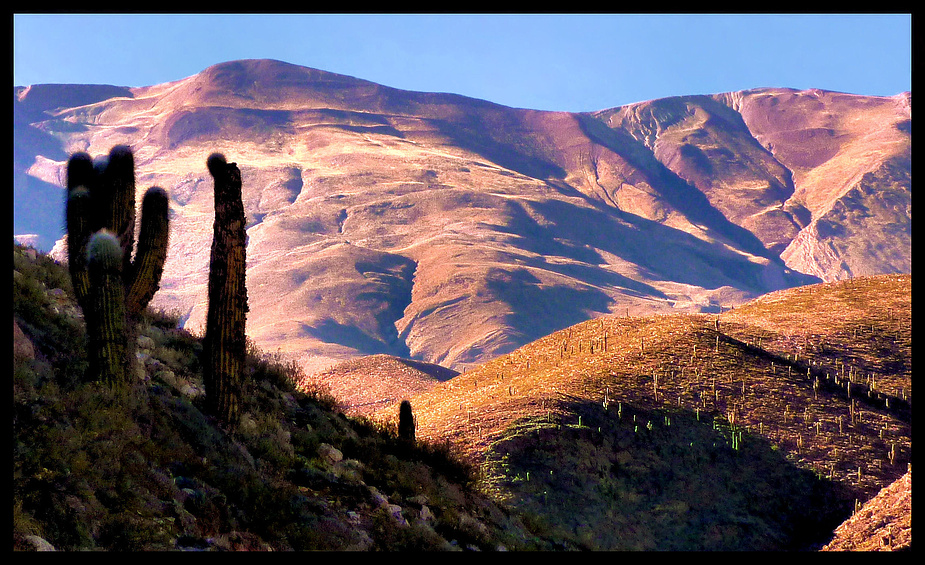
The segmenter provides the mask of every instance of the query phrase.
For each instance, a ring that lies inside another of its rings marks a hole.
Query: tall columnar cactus
[[[413,443],[415,440],[415,425],[414,418],[410,401],[404,400],[400,403],[399,412],[399,419],[398,430],[399,438]]]
[[[227,163],[223,155],[214,152],[207,160],[207,167],[214,180],[214,223],[208,285],[208,308],[204,347],[204,379],[207,408],[214,416],[229,424],[233,424],[238,420],[246,346],[246,329],[247,297],[245,282],[246,250],[245,214],[242,198],[242,184],[240,171],[235,163]]]
[[[72,154],[67,167],[67,187],[66,220],[69,269],[78,303],[84,312],[91,343],[98,337],[93,334],[104,330],[95,324],[102,319],[94,314],[95,305],[91,300],[93,290],[88,267],[88,248],[93,235],[104,229],[117,240],[121,259],[119,274],[124,303],[122,310],[126,319],[122,336],[124,342],[124,367],[120,376],[95,373],[93,378],[111,382],[125,378],[133,364],[135,321],[158,289],[168,246],[169,218],[169,199],[166,192],[158,187],[150,187],[143,197],[141,225],[137,249],[135,249],[135,191],[134,158],[129,147],[119,145],[112,148],[108,156],[94,162],[86,152]],[[102,371],[105,366],[95,368]]]

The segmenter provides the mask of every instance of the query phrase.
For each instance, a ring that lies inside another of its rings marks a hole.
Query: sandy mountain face
[[[115,144],[129,144],[135,151],[138,190],[159,184],[171,194],[172,221],[170,252],[155,306],[179,312],[191,330],[205,320],[207,268],[212,234],[212,183],[204,162],[217,150],[241,168],[248,225],[249,336],[262,348],[300,357],[309,371],[360,355],[383,354],[414,358],[462,370],[567,326],[601,314],[663,310],[716,311],[770,291],[816,281],[879,273],[911,272],[911,95],[867,97],[812,90],[764,89],[707,96],[675,97],[582,114],[515,109],[458,95],[401,91],[349,77],[264,59],[221,63],[180,81],[143,88],[60,85],[14,87],[14,234],[31,233],[48,246],[62,235],[64,167],[69,153],[80,150],[102,156]]]

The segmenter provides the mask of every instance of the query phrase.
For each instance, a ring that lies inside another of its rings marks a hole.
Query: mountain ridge
[[[586,114],[512,108],[455,94],[408,92],[341,75],[266,59],[221,63],[177,82],[129,89],[90,87],[70,98],[88,103],[68,108],[38,96],[67,86],[14,88],[14,220],[38,217],[37,224],[60,226],[45,203],[59,199],[66,154],[79,149],[100,155],[119,142],[135,148],[139,189],[157,183],[170,190],[175,231],[157,306],[178,312],[193,331],[203,319],[207,236],[211,222],[211,189],[203,162],[211,151],[222,151],[242,168],[249,233],[250,336],[264,348],[299,357],[310,370],[369,353],[386,353],[438,363],[460,370],[590,316],[623,311],[713,311],[779,288],[863,274],[911,271],[911,94],[886,98],[786,89],[765,89],[647,101]],[[792,138],[818,140],[811,161],[792,150]],[[852,120],[867,123],[867,129],[851,130]]]

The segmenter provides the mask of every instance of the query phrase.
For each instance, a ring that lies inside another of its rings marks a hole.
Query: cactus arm
[[[96,175],[92,158],[86,152],[76,152],[69,158],[66,171],[67,175],[66,186],[69,191],[81,186],[85,187],[89,187],[95,184],[94,179]]]
[[[67,187],[65,216],[67,237],[67,246],[69,257],[68,266],[77,301],[83,307],[89,293],[89,284],[86,271],[86,245],[91,235],[101,227],[95,215],[90,194],[90,187],[94,185],[96,173],[91,157],[87,153],[77,152],[69,158],[67,166]]]
[[[89,291],[89,280],[87,270],[87,243],[92,232],[92,204],[89,191],[82,186],[69,190],[66,205],[66,211],[68,262],[68,267],[77,302],[84,311]]]
[[[141,222],[135,257],[130,266],[126,278],[126,309],[130,316],[137,316],[148,304],[158,290],[167,253],[169,237],[169,198],[165,190],[159,187],[151,187],[142,199]]]
[[[134,246],[135,214],[135,195],[134,158],[129,146],[117,145],[111,149],[97,185],[92,188],[94,201],[100,208],[103,222],[102,226],[110,230],[118,237],[123,254],[123,272],[127,274]]]
[[[95,378],[115,388],[123,386],[126,382],[127,341],[124,290],[122,279],[123,254],[118,239],[111,233],[105,230],[100,230],[91,237],[87,247],[87,270],[90,283],[90,289],[88,302],[89,308],[84,312],[88,329],[90,369]]]

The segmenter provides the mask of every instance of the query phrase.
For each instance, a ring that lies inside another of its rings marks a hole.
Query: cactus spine
[[[235,163],[227,163],[223,155],[214,152],[207,160],[207,167],[214,180],[214,204],[215,212],[208,284],[208,307],[204,349],[205,358],[204,369],[207,409],[216,417],[228,424],[233,424],[238,420],[246,346],[246,325],[247,297],[245,281],[246,255],[245,215],[242,198],[242,184],[240,172]]]
[[[415,425],[414,418],[410,401],[404,400],[400,403],[399,412],[399,417],[398,434],[400,439],[411,442],[415,442]]]
[[[101,293],[111,296],[122,294],[122,370],[114,374],[111,363],[92,364],[92,378],[115,384],[125,381],[134,361],[134,346],[135,320],[148,304],[158,288],[167,251],[169,227],[169,199],[166,192],[157,186],[149,188],[143,199],[141,225],[137,251],[135,247],[135,183],[133,154],[128,146],[116,145],[107,157],[94,162],[87,153],[77,152],[70,157],[67,168],[66,224],[69,269],[78,304],[84,312],[90,343],[111,338],[98,335],[109,330],[98,325],[110,319],[95,311],[101,306],[98,300]],[[111,260],[111,241],[100,242],[94,253],[90,253],[90,243],[102,229],[117,242],[120,260],[117,279]],[[99,267],[105,263],[107,275],[97,274],[97,279],[91,280],[90,255],[95,256]],[[93,288],[101,280],[108,284],[120,283],[119,294],[112,290]]]

